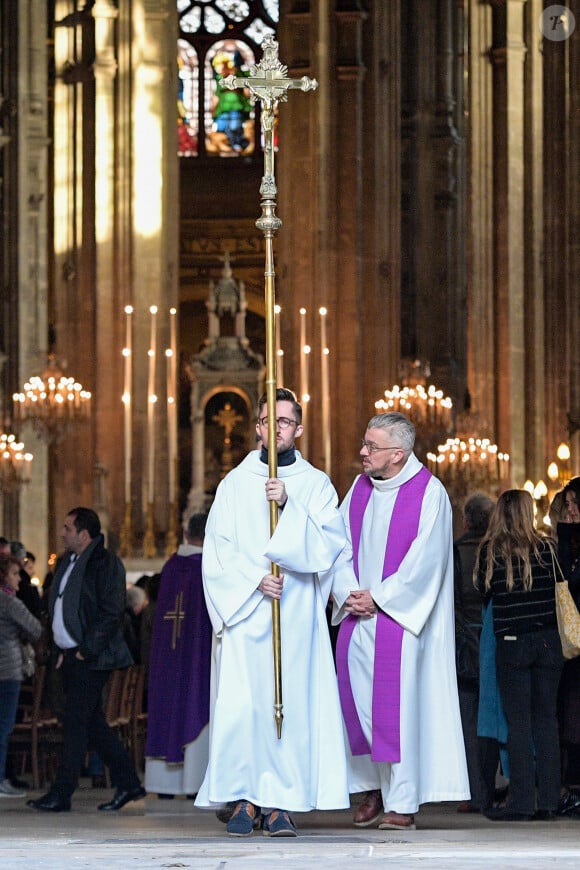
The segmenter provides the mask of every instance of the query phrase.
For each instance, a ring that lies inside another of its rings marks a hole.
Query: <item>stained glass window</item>
[[[255,109],[250,103],[248,92],[243,88],[230,91],[220,86],[221,79],[232,73],[241,78],[248,74],[250,66],[261,57],[260,45],[267,34],[275,34],[279,13],[279,0],[177,0],[177,6],[180,30],[177,48],[178,76],[178,154],[183,157],[251,157],[259,140],[258,120]]]

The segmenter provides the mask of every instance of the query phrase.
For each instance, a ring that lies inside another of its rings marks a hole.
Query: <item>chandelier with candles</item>
[[[25,450],[24,443],[17,441],[15,434],[0,433],[0,491],[5,492],[14,492],[23,484],[30,480],[31,466],[33,455]]]
[[[399,372],[402,385],[395,385],[384,391],[383,397],[375,402],[376,413],[399,412],[408,417],[415,425],[416,431],[415,452],[421,460],[425,462],[427,452],[432,449],[432,445],[441,442],[453,432],[452,401],[443,391],[432,384],[427,384],[431,374],[429,364],[420,360],[412,359],[404,359],[400,361]]]
[[[480,489],[496,494],[502,485],[509,482],[509,455],[499,450],[498,446],[477,432],[486,428],[476,414],[471,414],[468,408],[462,414],[454,415],[452,399],[441,390],[427,382],[431,375],[429,363],[414,359],[403,359],[400,365],[400,375],[403,386],[396,385],[385,391],[384,398],[374,403],[377,413],[398,411],[409,417],[416,427],[415,453],[442,482],[455,497],[461,497],[472,491]]]
[[[464,438],[458,437],[448,438],[446,442],[438,446],[437,452],[427,452],[427,463],[430,470],[451,490],[458,494],[482,488],[495,493],[502,482],[507,482],[509,478],[509,454],[499,451],[498,446],[488,439],[474,436]]]
[[[72,377],[66,375],[57,363],[54,354],[49,354],[47,366],[41,375],[33,376],[24,385],[22,392],[13,394],[14,411],[15,419],[19,424],[30,423],[37,434],[49,444],[60,441],[69,430],[78,424],[88,420],[90,408],[91,393]]]
[[[405,414],[417,425],[426,425],[449,429],[451,425],[452,400],[439,389],[430,384],[426,389],[421,383],[414,386],[393,386],[391,390],[385,390],[384,398],[374,404],[379,413],[398,411]]]

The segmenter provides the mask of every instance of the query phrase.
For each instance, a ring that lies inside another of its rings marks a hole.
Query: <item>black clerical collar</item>
[[[286,450],[278,453],[277,462],[277,467],[284,467],[293,464],[296,460],[296,454],[295,447],[293,446]],[[263,463],[268,464],[268,450],[262,445],[260,459]]]

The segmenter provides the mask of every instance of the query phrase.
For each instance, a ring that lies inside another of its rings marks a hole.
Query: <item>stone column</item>
[[[489,54],[492,42],[492,10],[488,4],[471,3],[469,8],[468,55],[468,173],[469,207],[467,215],[468,231],[468,270],[466,310],[467,316],[467,385],[471,396],[472,410],[487,427],[489,435],[495,434],[494,301],[494,268],[493,245],[494,223],[493,178],[493,136],[489,134],[493,127],[493,93],[492,70]],[[501,449],[508,450],[508,445],[500,445]]]
[[[177,305],[177,254],[178,226],[176,97],[176,4],[170,0],[136,0],[132,9],[133,137],[132,213],[133,217],[133,277],[135,316],[135,401],[134,430],[136,434],[134,455],[136,467],[146,470],[148,445],[143,435],[147,413],[147,354],[149,346],[149,307],[158,305],[158,326],[156,372],[156,388],[158,399],[156,407],[155,469],[153,518],[156,530],[166,530],[170,521],[168,492],[165,347],[169,344],[169,307]],[[150,510],[147,473],[140,475],[141,485],[140,502],[144,515]]]
[[[521,485],[526,477],[526,410],[524,385],[526,373],[525,358],[525,279],[525,167],[524,163],[525,137],[524,67],[527,49],[523,40],[525,0],[495,0],[493,12],[495,41],[492,50],[494,77],[494,208],[495,304],[497,437],[500,444],[506,446],[511,458],[511,477],[514,484]]]
[[[308,415],[310,457],[315,464],[323,465],[323,444],[321,435],[318,307],[327,306],[327,341],[330,351],[330,371],[333,478],[340,492],[345,490],[353,478],[362,423],[371,415],[376,391],[386,375],[390,333],[398,336],[398,324],[388,324],[387,312],[397,308],[388,292],[391,276],[398,274],[397,251],[391,248],[398,235],[396,214],[389,213],[398,170],[383,174],[390,141],[379,123],[389,117],[397,103],[397,87],[386,95],[382,89],[385,79],[396,82],[397,57],[388,69],[384,42],[387,32],[396,46],[399,32],[389,33],[387,21],[397,27],[398,3],[380,4],[368,19],[358,2],[311,4],[297,3],[281,4],[280,58],[289,65],[293,77],[305,74],[321,79],[321,88],[314,95],[296,96],[281,107],[281,146],[278,166],[280,215],[284,223],[279,235],[279,276],[280,298],[294,349],[284,335],[286,385],[295,386],[299,371],[300,306],[308,310],[307,339],[313,348],[309,391],[317,400]],[[365,69],[372,68],[377,56],[384,62],[366,92]],[[369,300],[363,294],[363,280],[368,280]],[[383,185],[388,184],[390,201],[386,205]],[[342,404],[348,396],[349,412],[345,414]],[[369,125],[365,141],[362,128],[367,121]],[[393,148],[393,170],[398,151]]]
[[[573,449],[574,475],[580,474],[580,344],[577,339],[580,332],[580,150],[576,147],[568,148],[568,158],[570,162],[567,190],[569,287],[570,297],[570,318],[567,326],[568,330],[570,349],[568,365],[569,390],[570,440]],[[568,105],[567,122],[567,142],[572,143],[580,143],[580,42],[578,38],[578,28],[580,24],[577,17],[575,38],[566,40],[566,51],[568,59],[567,70]]]
[[[47,15],[46,4],[41,9],[35,2],[18,3],[18,140],[14,143],[17,148],[18,222],[14,229],[14,246],[18,259],[17,284],[17,310],[13,317],[18,320],[18,351],[14,366],[18,371],[18,384],[13,387],[20,389],[23,382],[44,363],[47,337],[47,209],[48,171],[47,157],[49,142],[47,131],[47,74],[48,64],[46,44]],[[39,566],[45,566],[49,551],[48,530],[48,459],[46,445],[35,436],[31,428],[26,426],[20,434],[27,448],[34,456],[31,482],[21,489],[18,501],[18,536],[37,556]]]
[[[544,122],[543,107],[544,101],[543,46],[539,38],[539,21],[544,5],[542,0],[527,0],[525,38],[526,42],[524,95],[524,139],[525,183],[523,223],[524,227],[525,262],[524,268],[526,353],[523,384],[515,389],[524,393],[527,412],[525,429],[526,447],[525,457],[527,474],[535,480],[545,479],[549,459],[546,447],[546,404],[545,355],[546,341],[544,325],[545,311],[544,266],[544,167],[543,136]],[[520,479],[514,478],[515,485],[520,485]],[[559,440],[553,447],[554,454]]]
[[[544,269],[546,292],[545,317],[545,375],[547,387],[545,424],[549,457],[553,458],[558,444],[568,438],[566,413],[574,409],[573,391],[578,395],[578,281],[574,281],[573,253],[576,248],[576,277],[578,277],[578,237],[572,234],[569,219],[574,213],[578,214],[578,204],[573,194],[578,192],[577,174],[579,170],[577,148],[571,147],[575,105],[577,119],[579,103],[569,75],[574,66],[570,64],[577,38],[577,30],[571,39],[560,41],[543,40],[546,100],[544,125],[545,197],[544,205],[545,249]],[[580,418],[580,402],[575,407]]]
[[[362,403],[349,446],[355,471],[358,454],[357,445],[367,421],[374,412],[374,402],[381,398],[385,390],[397,381],[401,347],[400,313],[401,253],[401,153],[400,127],[401,123],[401,12],[398,0],[387,3],[375,3],[363,25],[363,58],[366,69],[363,86],[364,135],[362,139],[362,193],[364,205],[360,219],[362,226],[362,249],[361,280],[365,299],[359,311],[363,330],[360,339],[360,358],[362,365],[356,374],[362,389]]]
[[[453,0],[440,0],[432,4],[412,2],[404,7],[403,26],[405,43],[402,65],[404,83],[403,114],[403,240],[404,260],[402,338],[403,356],[419,358],[430,363],[433,382],[453,395],[456,406],[462,401],[466,382],[465,289],[465,170],[463,128],[463,70],[461,60],[463,45],[463,11]]]
[[[111,494],[115,501],[115,515],[119,516],[122,509],[117,493],[123,493],[123,472],[122,455],[118,449],[123,440],[118,421],[121,417],[122,367],[119,363],[123,337],[124,320],[121,315],[115,253],[115,207],[116,195],[115,146],[116,80],[118,67],[115,52],[117,10],[110,0],[98,0],[91,11],[95,21],[95,58],[93,66],[95,82],[95,305],[97,365],[96,370],[98,386],[93,397],[93,413],[98,421],[95,431],[95,467],[100,470],[95,475],[95,496],[100,496],[97,506],[103,527],[108,531],[110,522]],[[108,481],[111,473],[114,484],[110,494]]]

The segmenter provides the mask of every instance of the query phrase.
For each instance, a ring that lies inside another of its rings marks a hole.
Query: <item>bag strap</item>
[[[562,570],[556,553],[554,547],[550,542],[549,546],[552,560],[552,564],[555,580],[557,582],[561,582],[566,581]]]

